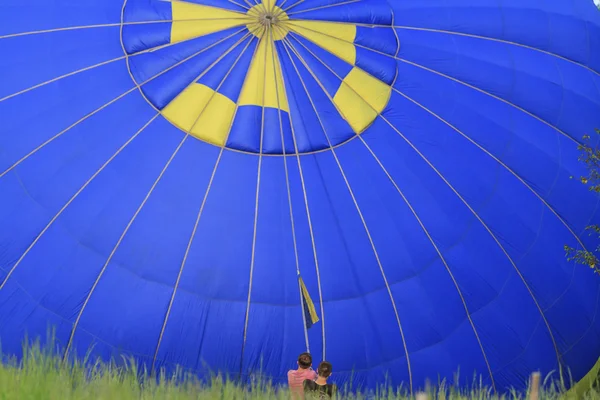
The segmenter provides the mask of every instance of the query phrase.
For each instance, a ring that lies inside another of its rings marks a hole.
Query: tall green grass
[[[267,399],[290,399],[287,387],[276,386],[267,381],[257,381],[250,388],[242,386],[232,381],[216,376],[207,383],[203,383],[195,377],[178,371],[168,377],[164,372],[157,377],[149,378],[143,371],[139,371],[133,359],[124,358],[120,364],[114,361],[107,363],[88,359],[63,363],[62,358],[48,346],[41,347],[38,341],[24,347],[22,359],[18,361],[14,358],[8,360],[0,366],[0,400],[11,399],[85,400],[174,399],[238,399],[242,400]],[[446,382],[440,382],[437,386],[427,389],[430,399],[448,400],[453,399],[528,399],[527,393],[514,392],[503,397],[492,395],[490,389],[481,385],[474,385],[470,388],[459,389]],[[384,388],[368,393],[349,393],[342,387],[339,391],[337,398],[357,400],[369,399],[378,400],[413,399],[405,389],[394,389]],[[577,396],[567,394],[563,385],[554,383],[547,380],[542,387],[539,399],[573,399]],[[586,399],[600,399],[600,390],[593,388],[579,398]]]

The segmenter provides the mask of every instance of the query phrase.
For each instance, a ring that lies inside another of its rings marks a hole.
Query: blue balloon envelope
[[[246,378],[260,371],[280,383],[300,353],[309,349],[316,364],[324,358],[332,363],[335,383],[371,388],[386,382],[414,389],[458,372],[464,385],[476,374],[498,391],[524,387],[531,371],[571,373],[574,380],[582,379],[600,356],[600,281],[591,269],[566,261],[564,246],[593,249],[596,243],[584,228],[599,221],[598,198],[575,178],[586,173],[576,146],[600,124],[600,15],[591,1],[476,0],[199,0],[177,1],[141,0],[4,0],[0,6],[0,336],[3,352],[20,355],[24,335],[44,337],[51,327],[65,355],[83,355],[93,345],[93,354],[108,359],[126,353],[151,369],[181,367],[202,377],[215,370]]]

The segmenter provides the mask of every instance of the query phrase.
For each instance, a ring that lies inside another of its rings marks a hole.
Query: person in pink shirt
[[[306,380],[314,380],[317,376],[316,372],[311,368],[312,364],[312,356],[308,353],[302,353],[298,358],[297,362],[298,366],[298,369],[288,371],[288,383],[291,395],[293,400],[303,399],[303,382]]]

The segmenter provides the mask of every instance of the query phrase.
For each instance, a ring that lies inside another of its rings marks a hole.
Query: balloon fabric
[[[531,371],[583,378],[600,356],[600,279],[588,268],[566,261],[564,246],[593,249],[596,243],[584,227],[600,221],[597,196],[575,179],[586,172],[576,146],[600,124],[600,14],[591,0],[159,0],[3,0],[0,6],[0,337],[3,352],[20,356],[24,337],[43,337],[52,328],[64,357],[83,356],[93,344],[93,355],[108,358],[130,355],[151,370],[180,367],[202,377],[219,370],[244,379],[260,372],[281,383],[299,354],[309,349],[315,361],[331,361],[335,384],[371,389],[385,382],[414,389],[458,373],[464,385],[476,374],[497,391],[524,387]]]

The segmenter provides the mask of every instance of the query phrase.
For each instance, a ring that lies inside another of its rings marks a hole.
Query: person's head
[[[319,376],[323,378],[327,378],[331,375],[332,371],[332,364],[326,361],[323,361],[319,364],[317,372]]]
[[[307,369],[311,367],[312,365],[312,356],[308,353],[302,353],[298,358],[298,362],[297,360],[298,366],[302,369]]]

